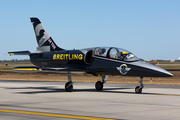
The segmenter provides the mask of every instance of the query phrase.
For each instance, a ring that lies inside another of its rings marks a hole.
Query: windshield
[[[96,48],[95,48],[94,52],[95,56],[105,57],[108,58],[115,59],[123,61],[135,61],[140,59],[138,58],[132,53],[124,49],[112,47],[111,48],[109,47],[98,47]]]
[[[119,59],[125,61],[132,61],[139,60],[139,58],[138,58],[132,53],[124,49],[118,48],[119,51],[118,56]]]

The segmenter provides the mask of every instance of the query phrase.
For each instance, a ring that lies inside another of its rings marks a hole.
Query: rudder
[[[30,18],[33,25],[34,30],[36,37],[36,38],[38,45],[37,51],[41,52],[50,51],[58,51],[63,50],[62,48],[58,47],[51,37],[50,36],[44,27],[41,22],[38,18]]]

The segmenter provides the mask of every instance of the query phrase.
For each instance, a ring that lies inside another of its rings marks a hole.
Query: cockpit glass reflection
[[[105,57],[107,58],[119,60],[124,61],[134,61],[139,60],[134,54],[124,49],[112,47],[111,48],[107,47],[98,47],[96,48],[95,48],[94,52],[95,56]]]

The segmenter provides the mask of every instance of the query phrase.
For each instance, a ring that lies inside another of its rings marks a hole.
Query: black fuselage
[[[129,76],[148,77],[167,77],[172,75],[167,71],[154,65],[144,62],[140,60],[130,61],[126,61],[118,60],[107,57],[98,56],[94,55],[94,51],[90,50],[86,52],[82,52],[81,50],[60,50],[62,51],[54,52],[44,52],[40,54],[34,54],[30,55],[30,59],[33,64],[40,67],[45,68],[66,68],[72,70],[84,71],[91,74],[96,75],[122,75]]]

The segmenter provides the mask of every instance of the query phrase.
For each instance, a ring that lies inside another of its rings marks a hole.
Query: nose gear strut
[[[144,86],[143,83],[143,77],[139,77],[141,78],[140,82],[140,86],[136,86],[135,91],[135,92],[140,94],[141,92],[142,94],[142,90]]]

